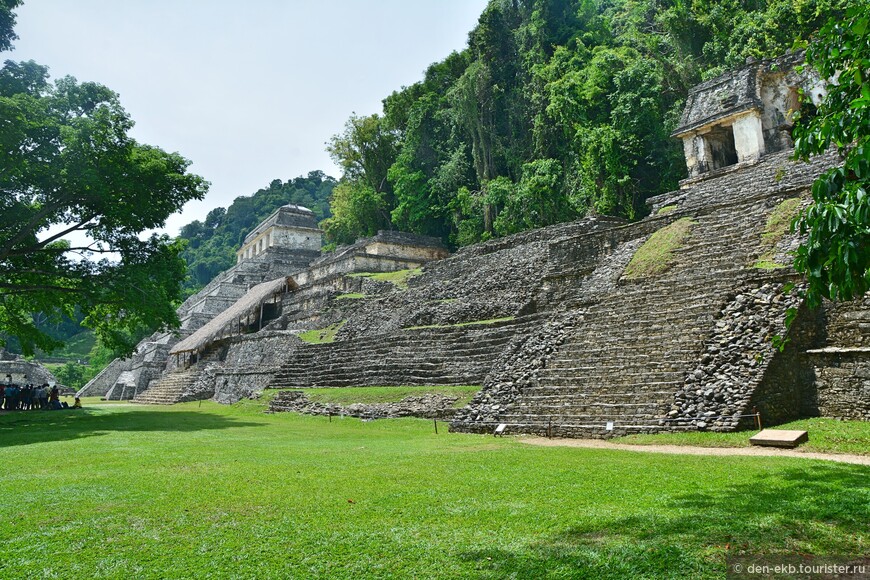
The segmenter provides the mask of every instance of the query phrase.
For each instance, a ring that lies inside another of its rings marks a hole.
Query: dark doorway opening
[[[713,170],[736,164],[738,160],[734,137],[733,128],[730,126],[725,127],[717,126],[704,136],[707,146],[709,147],[711,159],[711,170]]]

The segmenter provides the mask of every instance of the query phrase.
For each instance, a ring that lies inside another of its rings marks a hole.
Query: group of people
[[[21,386],[12,383],[11,378],[7,374],[7,380],[5,384],[0,384],[0,408],[7,411],[47,409],[58,409],[69,408],[68,404],[60,401],[58,387],[46,383],[40,386],[32,384]],[[73,408],[81,408],[81,403],[77,396]]]

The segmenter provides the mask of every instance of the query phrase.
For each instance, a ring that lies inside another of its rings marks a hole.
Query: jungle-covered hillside
[[[469,35],[467,48],[431,65],[418,83],[399,89],[384,98],[381,114],[351,117],[326,146],[344,175],[338,182],[319,171],[285,182],[277,180],[249,197],[238,197],[229,208],[218,208],[181,229],[181,237],[189,241],[184,254],[191,272],[187,292],[197,289],[234,262],[234,253],[250,230],[282,204],[297,203],[315,210],[330,244],[349,243],[382,229],[395,229],[440,237],[453,248],[594,213],[638,219],[646,213],[646,198],[675,188],[686,172],[680,143],[669,135],[677,125],[688,90],[694,85],[743,64],[747,58],[775,57],[804,44],[828,18],[846,9],[850,0],[492,0]]]
[[[468,48],[428,67],[421,81],[385,97],[381,114],[351,117],[327,147],[345,173],[331,196],[331,216],[322,223],[330,241],[342,243],[389,228],[441,237],[453,247],[573,219],[592,212],[635,219],[644,216],[646,198],[675,188],[686,173],[680,144],[671,137],[690,86],[744,63],[748,57],[761,58],[779,55],[804,42],[823,22],[849,4],[848,0],[492,0],[469,35]]]

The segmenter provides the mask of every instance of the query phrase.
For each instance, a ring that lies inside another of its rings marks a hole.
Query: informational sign
[[[613,431],[614,427],[614,422],[610,421],[609,420],[606,424],[606,431]]]

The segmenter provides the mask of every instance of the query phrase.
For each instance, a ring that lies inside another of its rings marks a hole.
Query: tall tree
[[[390,164],[386,183],[354,181],[352,170],[332,200],[336,217],[327,224],[329,233],[351,237],[375,227],[396,227],[443,237],[448,243],[462,245],[595,212],[639,219],[646,213],[646,198],[675,188],[684,171],[681,146],[669,135],[678,122],[688,90],[700,81],[742,64],[747,57],[764,58],[782,55],[797,38],[805,38],[831,15],[839,15],[847,0],[491,0],[469,36],[469,48],[429,67],[423,81],[391,94],[384,102],[384,120],[396,147],[380,150],[370,133],[354,132],[364,139],[346,152],[382,150]],[[342,155],[341,159],[355,162],[359,157]]]
[[[179,324],[173,304],[178,298],[186,267],[179,256],[182,246],[161,235],[140,240],[140,232],[164,226],[166,218],[189,200],[202,198],[208,185],[201,177],[187,173],[189,162],[180,155],[135,142],[128,134],[134,123],[120,105],[117,94],[96,83],[79,83],[70,76],[49,84],[47,68],[32,62],[16,63],[8,61],[0,71],[0,187],[0,334],[16,336],[26,354],[38,347],[49,352],[59,344],[37,328],[31,313],[72,316],[77,309],[84,317],[84,325],[93,328],[104,343],[123,354],[132,351],[131,331],[141,327],[152,329],[165,328]]]
[[[829,79],[826,95],[815,114],[798,119],[795,131],[795,154],[803,158],[822,153],[835,145],[841,156],[842,164],[824,173],[812,186],[813,204],[800,213],[796,227],[808,237],[798,250],[795,267],[806,274],[809,283],[807,294],[810,304],[817,305],[823,297],[833,300],[849,300],[863,295],[870,290],[870,167],[870,0],[856,0],[847,10],[845,18],[831,18],[807,49],[807,62],[818,70],[824,79]]]
[[[353,115],[347,122],[343,133],[333,136],[327,148],[333,159],[344,171],[341,182],[334,191],[330,207],[332,216],[321,224],[328,237],[335,242],[348,243],[360,236],[372,235],[379,229],[391,229],[391,212],[396,204],[392,183],[388,180],[388,172],[397,155],[398,137],[396,131],[390,128],[384,118],[378,115],[362,116]]]

